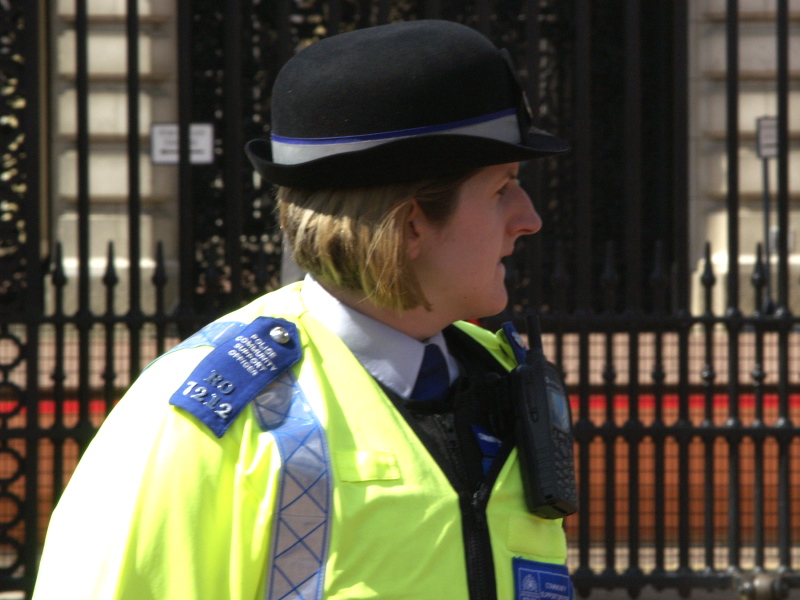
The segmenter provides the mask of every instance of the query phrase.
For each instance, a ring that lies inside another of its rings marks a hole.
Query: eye
[[[519,186],[521,181],[517,178],[510,178],[503,186],[499,191],[501,195],[505,193],[514,186]]]

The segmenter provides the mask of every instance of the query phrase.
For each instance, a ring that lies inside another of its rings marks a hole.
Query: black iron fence
[[[625,588],[635,597],[647,586],[659,590],[672,587],[687,597],[693,589],[741,591],[755,595],[745,597],[778,598],[788,589],[800,587],[797,573],[798,499],[792,492],[800,480],[800,431],[795,425],[800,417],[800,391],[798,318],[784,309],[765,315],[765,267],[760,255],[752,274],[754,305],[747,313],[729,310],[723,315],[714,312],[711,298],[717,284],[709,249],[701,282],[705,309],[697,316],[686,311],[664,312],[664,301],[651,312],[612,310],[619,281],[610,261],[602,276],[608,309],[599,314],[569,314],[556,310],[543,317],[544,329],[549,332],[547,351],[565,373],[572,395],[580,489],[580,510],[576,520],[567,519],[566,527],[573,546],[573,581],[583,596],[596,588]],[[650,281],[662,299],[669,293],[664,265],[656,265]]]
[[[217,314],[278,285],[281,255],[268,192],[253,176],[241,150],[245,140],[269,134],[269,87],[280,66],[298,48],[333,33],[403,18],[442,18],[466,22],[511,50],[540,125],[571,141],[571,155],[527,164],[521,175],[546,223],[542,233],[521,244],[509,267],[510,310],[500,318],[519,320],[530,307],[542,307],[548,355],[562,367],[573,397],[581,509],[567,521],[571,570],[579,593],[622,587],[634,596],[646,589],[749,589],[771,598],[784,587],[800,588],[795,542],[800,536],[800,500],[791,491],[800,481],[800,389],[798,320],[791,312],[789,261],[788,3],[775,1],[778,117],[777,239],[774,306],[767,310],[767,265],[759,252],[752,276],[753,305],[742,306],[739,269],[738,2],[727,1],[727,249],[726,279],[718,282],[710,249],[693,293],[689,246],[688,139],[688,1],[518,0],[514,2],[332,0],[328,2],[178,0],[159,18],[141,14],[137,0],[127,0],[124,15],[93,15],[83,0],[63,19],[49,0],[0,1],[0,544],[0,590],[30,594],[48,517],[81,452],[113,405],[144,365]],[[141,72],[140,33],[154,24],[174,32],[179,150],[174,238],[153,248],[153,266],[143,269],[142,216],[150,209],[143,186],[141,153],[150,142],[140,129],[140,94],[155,78]],[[102,143],[89,127],[91,94],[114,88],[127,97],[126,161],[127,270],[117,272],[119,247],[109,242],[104,257],[91,255],[92,215],[99,209],[91,186],[92,150]],[[75,197],[76,255],[64,257],[54,224],[60,205],[50,176],[57,161],[48,115],[55,112],[54,19],[75,36],[75,73],[65,84],[75,96]],[[96,27],[115,28],[125,40],[128,63],[120,80],[90,71],[89,36]],[[214,125],[213,161],[202,165],[191,163],[189,136],[192,122]],[[724,286],[725,308],[719,311],[711,297]],[[170,271],[170,247],[180,268]]]

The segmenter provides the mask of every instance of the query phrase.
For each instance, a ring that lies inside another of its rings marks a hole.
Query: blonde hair
[[[364,294],[376,306],[401,311],[420,306],[431,309],[412,268],[405,249],[405,225],[415,199],[426,217],[436,225],[443,226],[455,208],[457,193],[462,183],[472,176],[472,171],[415,183],[351,189],[313,190],[279,187],[277,193],[277,206],[281,226],[299,266],[322,282]]]

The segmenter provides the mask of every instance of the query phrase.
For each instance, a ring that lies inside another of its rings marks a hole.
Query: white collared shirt
[[[438,344],[446,359],[451,383],[459,376],[458,364],[449,352],[444,336],[441,331],[423,343],[345,305],[329,293],[311,275],[306,275],[301,292],[303,301],[310,313],[339,337],[369,373],[378,381],[404,399],[409,399],[423,359],[425,344]]]

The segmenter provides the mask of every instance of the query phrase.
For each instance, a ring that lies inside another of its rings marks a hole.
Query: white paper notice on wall
[[[168,165],[179,164],[179,154],[178,125],[174,123],[160,123],[151,125],[151,160],[154,165]],[[190,164],[213,164],[214,152],[214,129],[212,123],[192,123],[189,130],[190,144]]]

